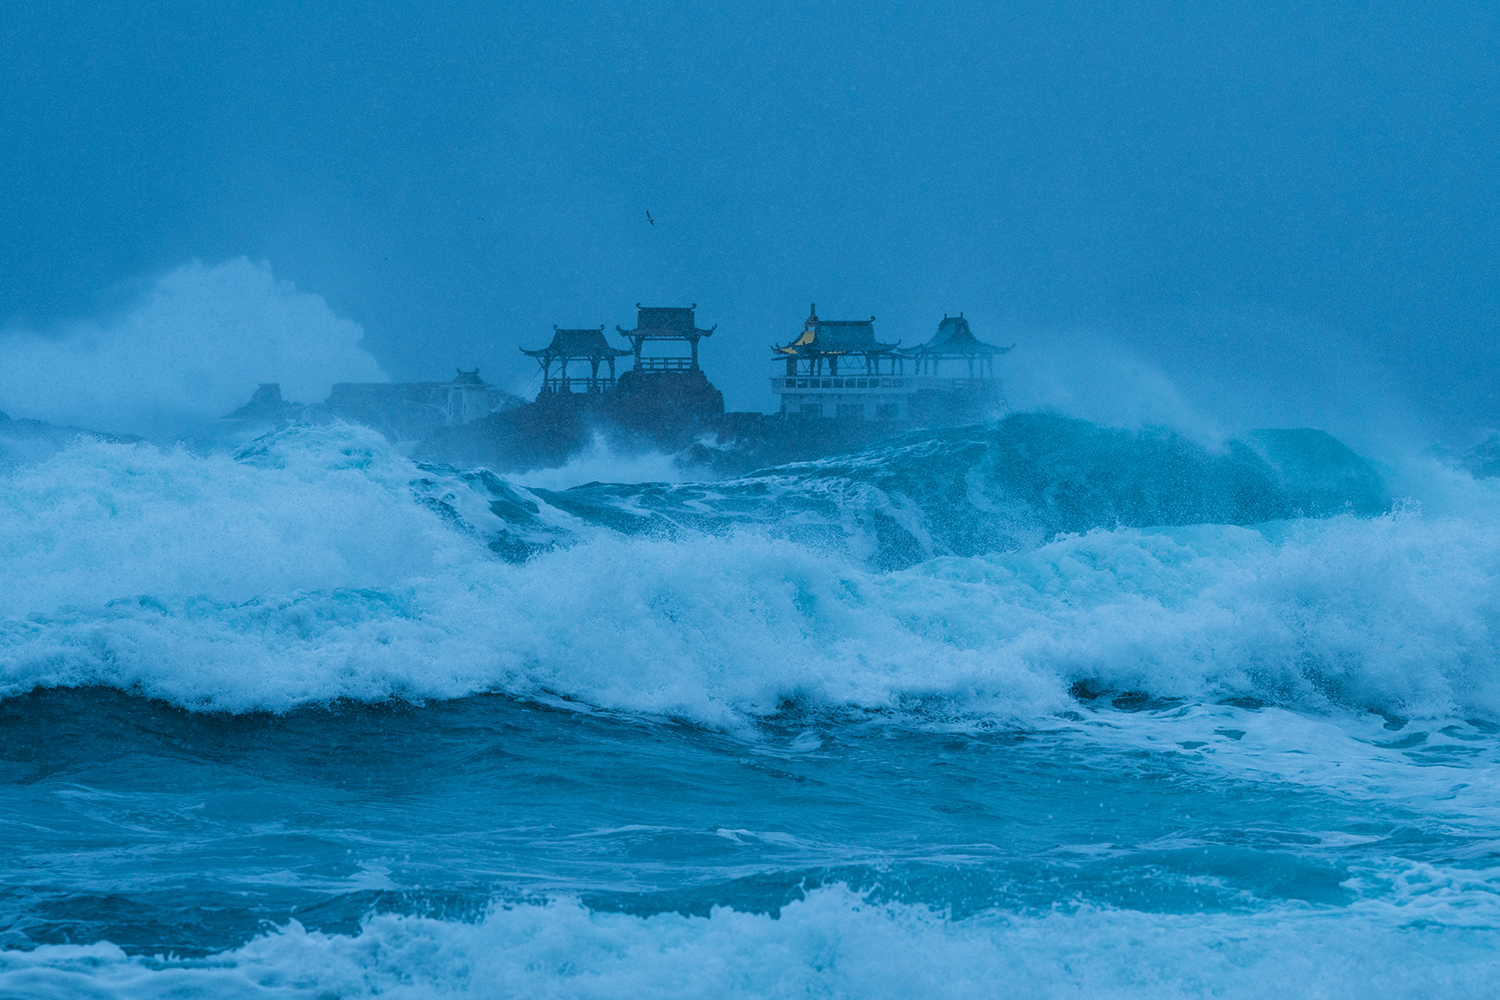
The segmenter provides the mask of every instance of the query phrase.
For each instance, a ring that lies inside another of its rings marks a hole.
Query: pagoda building
[[[616,328],[631,343],[631,348],[615,348],[605,340],[604,328],[554,329],[553,341],[539,351],[522,348],[523,353],[538,360],[544,381],[536,401],[558,401],[575,397],[634,433],[648,434],[696,423],[724,412],[723,396],[707,379],[698,364],[699,340],[712,334],[716,328],[700,329],[695,322],[696,304],[686,307],[644,307],[639,304],[636,329]],[[616,376],[616,360],[631,355],[635,365]],[[573,376],[570,366],[587,362],[588,376]],[[608,375],[600,374],[605,365]]]
[[[699,340],[712,335],[717,326],[706,329],[697,328],[695,318],[696,303],[688,307],[644,307],[637,303],[638,316],[637,327],[631,331],[617,326],[618,333],[632,342],[635,371],[676,371],[699,370],[698,355]],[[651,353],[646,353],[647,344],[652,348]]]
[[[833,418],[849,420],[947,423],[985,418],[1004,409],[1004,399],[993,373],[993,357],[1008,351],[976,340],[963,316],[943,318],[937,334],[925,344],[907,349],[875,339],[874,317],[867,321],[834,321],[819,319],[814,306],[799,337],[784,346],[773,346],[773,357],[785,364],[785,375],[772,378],[772,388],[782,399],[781,414],[794,418]],[[953,361],[966,364],[968,378],[951,377]],[[942,364],[948,363],[949,374],[939,373]]]
[[[773,348],[777,355],[785,359],[787,376],[820,375],[838,376],[842,360],[845,375],[880,375],[881,360],[887,360],[887,374],[895,374],[896,359],[893,352],[897,345],[876,342],[874,332],[874,316],[867,320],[822,320],[817,315],[814,303],[800,336],[787,345]]]
[[[915,362],[917,375],[940,376],[942,362],[955,362],[965,365],[968,379],[994,379],[993,358],[1009,351],[1012,347],[998,347],[979,341],[973,334],[962,312],[956,317],[944,316],[935,335],[927,342],[916,347],[897,351],[899,355]],[[952,373],[951,364],[947,372]]]
[[[537,350],[520,349],[523,353],[536,359],[542,370],[544,380],[539,395],[576,392],[580,390],[590,393],[602,393],[613,387],[616,381],[615,364],[617,358],[630,355],[632,350],[612,347],[606,342],[603,324],[600,328],[562,329],[555,326],[553,339],[547,347]],[[586,362],[589,366],[589,376],[570,376],[569,363]],[[607,378],[600,376],[600,366],[607,363],[609,374]],[[556,364],[559,370],[555,376],[551,369]]]
[[[868,320],[824,320],[817,316],[814,304],[799,336],[784,346],[773,346],[773,356],[785,364],[785,378],[773,378],[773,390],[782,395],[782,414],[799,417],[837,417],[864,420],[892,420],[907,416],[900,367],[902,358],[894,352],[899,344],[876,341],[873,316]]]

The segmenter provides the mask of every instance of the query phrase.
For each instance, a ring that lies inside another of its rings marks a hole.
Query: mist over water
[[[1421,454],[1373,466],[1316,431],[1203,440],[1159,426],[1109,427],[1052,412],[907,437],[863,451],[717,483],[663,482],[668,457],[613,456],[601,444],[568,467],[527,477],[412,463],[375,431],[343,424],[289,425],[242,444],[209,449],[76,438],[11,464],[0,478],[0,718],[8,843],[0,984],[24,996],[86,985],[100,995],[539,995],[868,994],[895,977],[919,995],[987,995],[1007,983],[1037,994],[1262,996],[1316,985],[1328,995],[1403,995],[1418,980],[1477,997],[1488,989],[1497,892],[1490,852],[1500,716],[1500,495],[1489,481]]]
[[[1432,8],[934,6],[672,8],[658,4],[328,8],[259,1],[224,8],[20,5],[0,16],[0,153],[12,194],[0,225],[0,905],[0,997],[235,997],[1491,997],[1500,968],[1500,471],[1496,258],[1495,11]],[[769,348],[794,336],[808,301],[828,318],[874,318],[876,339],[912,347],[961,310],[980,340],[1000,346],[1007,412],[972,426],[918,428],[848,452],[711,480],[692,461],[734,442],[707,437],[680,453],[626,451],[603,434],[559,466],[520,474],[419,459],[430,452],[318,411],[260,426],[221,419],[273,382],[287,401],[318,405],[338,382],[441,381],[459,367],[529,399],[551,329],[629,325],[633,306],[697,306],[703,367],[732,410],[771,411]]]
[[[208,265],[195,261],[179,265],[128,298],[114,314],[95,319],[74,319],[44,330],[15,325],[0,331],[0,362],[7,374],[0,392],[0,409],[14,417],[166,440],[205,433],[217,420],[243,404],[259,382],[280,382],[287,399],[321,402],[335,382],[387,381],[377,361],[360,345],[364,333],[357,324],[336,315],[321,298],[276,278],[267,264],[254,264],[242,257]]]
[[[15,324],[0,332],[0,360],[13,375],[0,388],[0,410],[11,416],[165,441],[211,433],[215,421],[243,405],[260,382],[280,382],[284,399],[306,403],[322,402],[335,382],[379,382],[389,378],[365,343],[362,327],[334,311],[321,297],[277,277],[271,265],[238,257],[211,264],[186,262],[122,295],[115,309],[95,317],[65,320],[43,330]],[[1261,427],[1313,427],[1328,431],[1368,456],[1388,461],[1429,448],[1443,437],[1438,422],[1406,397],[1390,369],[1345,335],[1290,319],[1197,311],[1167,315],[1142,329],[1018,329],[994,338],[1015,343],[1002,366],[1011,409],[1052,411],[1115,427],[1163,427],[1209,447]],[[611,458],[599,446],[573,459],[574,473],[550,473],[550,484],[681,479],[668,460]],[[734,397],[742,378],[734,369],[709,373]],[[510,388],[527,399],[535,395],[535,378],[517,377]],[[1475,426],[1455,438],[1466,448],[1482,428]],[[759,368],[747,379],[761,386],[769,376]]]
[[[1412,400],[1389,364],[1354,339],[1335,330],[1282,316],[1186,310],[1164,315],[1135,331],[1102,329],[1016,331],[1016,349],[1006,356],[1007,394],[1016,410],[1051,409],[1112,426],[1164,425],[1205,444],[1259,427],[1313,427],[1328,431],[1366,455],[1386,459],[1423,450],[1444,436],[1435,415]],[[1449,428],[1454,443],[1468,448],[1480,427]]]
[[[255,437],[215,432],[213,419],[243,403],[239,386],[307,360],[285,396],[318,401],[334,380],[384,377],[352,323],[259,265],[236,260],[175,269],[110,318],[6,335],[8,356],[35,373],[0,430],[0,767],[11,856],[0,901],[0,989],[26,996],[86,988],[102,996],[217,995],[867,995],[900,980],[910,995],[1085,994],[1136,996],[1396,995],[1436,980],[1455,996],[1486,994],[1496,922],[1494,768],[1500,761],[1500,492],[1435,450],[1368,358],[1301,330],[1228,360],[1212,349],[1152,357],[1105,333],[1034,340],[1006,357],[1011,414],[982,426],[914,431],[858,452],[702,483],[668,454],[617,454],[603,438],[559,468],[512,475],[417,462],[374,430],[343,423],[288,423]],[[149,435],[136,444],[26,423],[36,413],[62,424]],[[1358,452],[1318,428],[1348,428]]]

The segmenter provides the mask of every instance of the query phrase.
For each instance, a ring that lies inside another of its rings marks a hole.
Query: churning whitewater
[[[84,436],[45,447],[0,439],[0,834],[0,996],[445,996],[1330,996],[1488,995],[1500,905],[1500,489],[1431,458],[1378,468],[1321,432],[1266,431],[1207,446],[1164,431],[1111,429],[1057,416],[1020,413],[992,424],[911,434],[866,451],[715,482],[578,485],[413,463],[363,427],[291,425],[228,451],[115,443]]]

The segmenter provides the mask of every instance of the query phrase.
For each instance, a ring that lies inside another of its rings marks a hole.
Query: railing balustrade
[[[997,385],[997,380],[984,378],[953,378],[933,376],[871,376],[867,377],[772,377],[772,389],[776,392],[788,392],[802,390],[836,390],[841,392],[918,391],[958,391],[980,389]]]
[[[607,391],[615,386],[615,381],[607,378],[573,377],[564,378],[554,377],[544,380],[541,389],[542,393],[567,393],[580,392],[597,393]]]

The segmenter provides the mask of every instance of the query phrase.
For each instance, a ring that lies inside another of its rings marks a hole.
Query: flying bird
[[[654,226],[654,218],[653,220],[650,213],[647,209],[646,214],[649,223]]]

